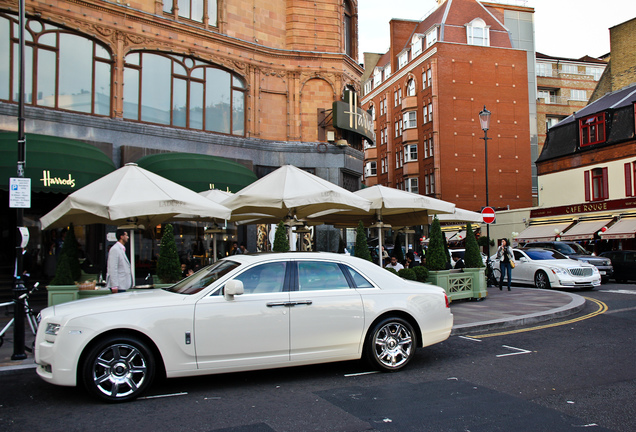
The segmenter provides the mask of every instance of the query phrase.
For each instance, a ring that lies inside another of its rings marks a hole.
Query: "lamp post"
[[[491,112],[486,109],[485,104],[483,110],[479,114],[479,119],[481,128],[484,132],[484,136],[483,138],[485,145],[485,178],[486,200],[486,207],[489,207],[489,197],[488,174],[488,149],[487,144],[488,138],[487,134],[489,127]],[[487,226],[487,260],[489,264],[490,258],[490,237],[489,228],[490,224],[486,224]]]

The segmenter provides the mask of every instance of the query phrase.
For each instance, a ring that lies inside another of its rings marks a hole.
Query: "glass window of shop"
[[[245,136],[245,108],[246,86],[242,78],[230,72],[208,63],[188,57],[156,52],[134,52],[126,55],[124,77],[124,118],[133,120],[222,133],[241,136]]]
[[[27,19],[25,26],[25,104],[105,116],[111,115],[111,83],[112,57],[109,51],[97,42],[68,30],[33,19]],[[19,93],[19,26],[17,16],[0,12],[0,58],[8,60],[0,62],[0,100],[17,102]]]

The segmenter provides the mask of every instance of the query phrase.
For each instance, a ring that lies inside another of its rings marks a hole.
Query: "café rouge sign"
[[[43,182],[44,187],[63,186],[67,186],[71,188],[75,188],[76,181],[69,173],[67,178],[51,176],[50,170],[43,170],[43,177],[39,180]]]

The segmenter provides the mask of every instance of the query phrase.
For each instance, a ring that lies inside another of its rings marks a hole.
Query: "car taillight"
[[[450,304],[449,299],[446,293],[444,293],[445,297],[446,308],[450,308]]]

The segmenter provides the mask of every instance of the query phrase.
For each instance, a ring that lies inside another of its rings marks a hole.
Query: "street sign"
[[[484,207],[481,212],[484,223],[489,224],[494,223],[496,218],[495,211],[492,207],[491,207]]]
[[[10,178],[10,185],[9,208],[31,208],[31,178]]]

